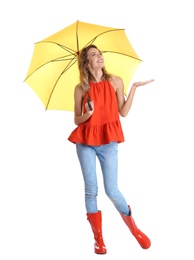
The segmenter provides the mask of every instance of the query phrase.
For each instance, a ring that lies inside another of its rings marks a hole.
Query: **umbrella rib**
[[[100,36],[104,34],[116,31],[122,31],[120,30],[124,31],[124,29],[111,29],[106,31],[105,31],[97,35],[86,44],[85,47],[93,43],[94,43],[95,40]]]
[[[77,49],[77,55],[79,55],[79,47],[78,34],[78,22],[80,21],[77,21],[76,26],[76,35]]]
[[[121,55],[126,56],[139,61],[142,62],[142,60],[138,58],[134,57],[130,55],[118,52],[110,51],[102,51],[102,53],[113,53]]]
[[[73,63],[71,62],[69,63],[61,73],[57,79],[50,94],[46,107],[46,111],[48,108],[49,104],[52,97],[52,95],[59,80],[64,73],[72,66],[78,61],[76,59]]]
[[[38,44],[45,43],[49,43],[57,45],[62,48],[69,52],[71,55],[75,55],[76,52],[74,52],[76,51],[68,47],[58,43],[52,41],[48,41],[42,40],[42,41],[35,43]]]
[[[30,74],[26,77],[24,81],[25,81],[34,73],[44,66],[52,62],[58,62],[66,60],[70,60],[70,64],[69,62],[67,66],[66,67],[66,68],[70,65],[73,60],[75,60],[76,63],[77,59],[75,58],[69,58],[65,59],[66,56],[62,56],[64,57],[57,58],[52,60],[50,60],[47,62],[38,67]]]

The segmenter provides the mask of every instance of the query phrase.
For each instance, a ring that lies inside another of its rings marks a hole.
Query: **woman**
[[[98,188],[96,172],[96,157],[99,161],[101,166],[103,177],[105,192],[114,205],[117,210],[133,235],[137,240],[142,248],[146,249],[150,247],[151,243],[148,237],[136,227],[131,210],[121,192],[119,191],[117,183],[118,171],[118,143],[124,142],[124,137],[120,121],[119,116],[126,117],[132,104],[133,98],[137,87],[145,85],[152,82],[153,80],[142,82],[137,82],[132,85],[129,95],[125,100],[124,93],[124,85],[122,79],[119,77],[108,73],[105,68],[103,56],[99,49],[94,45],[89,45],[80,52],[78,58],[78,63],[80,74],[80,83],[75,87],[74,98],[74,121],[77,126],[67,139],[76,145],[76,149],[82,172],[85,186],[85,200],[86,214],[94,235],[95,244],[94,245],[94,252],[98,254],[104,254],[107,252],[102,233],[102,217],[101,212],[98,208],[97,203]]]

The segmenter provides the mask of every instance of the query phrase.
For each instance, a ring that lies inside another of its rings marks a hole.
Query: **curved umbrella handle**
[[[89,94],[87,96],[87,100],[88,106],[91,112],[93,109],[90,103],[91,101]]]

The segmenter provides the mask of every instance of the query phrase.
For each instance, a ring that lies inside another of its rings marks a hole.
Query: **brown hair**
[[[94,48],[98,49],[95,45],[91,44],[81,50],[78,55],[78,65],[80,76],[80,85],[85,93],[86,92],[90,89],[89,81],[93,78],[87,67],[88,63],[88,61],[87,54],[89,49]],[[102,67],[103,77],[105,80],[109,80],[111,78],[111,74],[110,74],[106,71],[105,66],[103,69]]]

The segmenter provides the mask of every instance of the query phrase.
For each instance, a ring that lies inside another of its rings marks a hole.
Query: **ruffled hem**
[[[119,143],[124,142],[124,137],[120,122],[118,119],[117,121],[97,126],[95,125],[81,124],[76,128],[73,131],[67,139],[73,143],[78,143],[90,145],[95,146],[97,146],[110,143],[110,142],[114,141]]]

